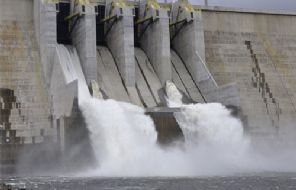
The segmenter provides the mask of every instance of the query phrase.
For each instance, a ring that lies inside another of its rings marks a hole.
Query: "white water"
[[[235,172],[238,168],[242,168],[240,162],[246,151],[248,151],[248,141],[243,135],[242,125],[240,121],[230,116],[230,112],[226,108],[219,104],[209,104],[183,105],[181,100],[182,96],[172,83],[171,89],[166,89],[169,95],[168,100],[171,105],[182,107],[182,111],[176,117],[185,135],[185,142],[183,146],[179,147],[171,147],[164,149],[160,148],[157,142],[157,134],[153,122],[150,117],[145,115],[143,109],[134,105],[113,100],[104,100],[92,98],[84,93],[80,93],[80,106],[86,119],[87,125],[90,131],[90,136],[93,148],[98,164],[93,170],[89,171],[87,175],[114,176],[186,176],[224,174]],[[86,83],[82,79],[80,84]]]
[[[168,95],[168,99],[167,100],[169,107],[181,107],[181,112],[174,114],[182,130],[186,140],[186,143],[190,145],[202,144],[203,145],[208,145],[221,148],[228,151],[236,151],[234,150],[244,151],[248,150],[249,146],[249,140],[244,136],[243,129],[241,122],[237,119],[231,116],[230,111],[225,108],[221,103],[194,104],[184,105],[181,100],[182,96],[176,87],[172,82],[167,81],[166,87],[166,91]]]
[[[99,163],[96,169],[91,171],[91,175],[115,176],[188,176],[206,174],[214,174],[234,171],[239,164],[232,161],[241,156],[240,149],[245,148],[240,145],[234,145],[234,143],[241,143],[238,138],[230,141],[228,136],[224,141],[217,133],[214,138],[206,138],[211,132],[204,133],[207,144],[200,145],[186,137],[186,146],[181,149],[180,147],[174,147],[166,149],[161,149],[157,144],[157,135],[152,121],[148,116],[144,115],[144,110],[133,105],[112,100],[104,100],[92,99],[82,105],[89,129],[91,132],[92,145]],[[229,133],[219,133],[223,135],[229,135]],[[228,146],[224,149],[222,145]],[[221,155],[217,157],[218,151]],[[237,133],[232,131],[230,134]],[[236,138],[240,136],[236,134]]]
[[[237,119],[232,117],[230,113],[225,107],[218,103],[204,104],[196,104],[186,105],[182,104],[181,95],[173,83],[167,83],[168,104],[172,107],[181,107],[181,112],[176,114],[176,118],[185,136],[185,143],[181,146],[169,147],[165,149],[160,148],[157,143],[157,134],[153,122],[150,117],[146,116],[143,109],[134,105],[113,100],[105,100],[92,98],[89,94],[87,88],[83,75],[79,75],[79,104],[85,117],[90,134],[91,143],[97,160],[97,164],[92,170],[78,174],[80,175],[109,176],[187,176],[210,175],[222,175],[233,174],[239,172],[258,172],[270,170],[273,171],[296,171],[290,164],[282,165],[277,163],[283,161],[281,157],[277,159],[267,159],[252,152],[248,138],[244,137],[242,123]]]

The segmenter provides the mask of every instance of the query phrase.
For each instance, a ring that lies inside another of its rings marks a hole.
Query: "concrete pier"
[[[116,63],[117,63],[119,70],[124,81],[126,86],[131,86],[132,88],[135,84],[135,70],[134,47],[134,36],[133,13],[133,9],[126,5],[125,1],[121,0],[106,0],[105,9],[105,16],[106,20],[105,25],[105,31],[107,46],[111,51]]]
[[[156,0],[141,0],[139,6],[139,11],[137,27],[138,29],[137,33],[142,49],[144,50],[153,66],[163,86],[165,83],[165,81],[172,79],[172,73],[170,57],[169,20],[168,14],[168,10],[164,9],[160,7]]]
[[[57,8],[57,1],[45,2],[38,0],[34,0],[34,11],[33,9],[34,15],[34,23],[36,38],[39,45],[45,80],[48,86],[50,85],[49,81],[50,81],[52,69],[52,64],[55,51],[55,47],[57,43],[57,30],[56,32],[57,25],[56,20],[58,11]]]
[[[70,17],[73,16],[70,20],[70,24],[69,29],[70,30],[73,44],[76,48],[82,65],[83,71],[87,81],[87,85],[92,80],[97,81],[97,67],[96,44],[96,19],[95,10],[94,6],[89,3],[89,1],[81,1],[71,0]],[[75,14],[79,14],[75,16]]]
[[[171,39],[172,47],[184,62],[190,72],[192,76],[194,81],[200,89],[205,98],[207,102],[216,101],[218,97],[217,92],[218,87],[216,82],[208,70],[205,61],[205,49],[203,28],[202,15],[200,11],[195,11],[192,6],[188,1],[184,0],[180,0],[175,2],[172,6],[171,15]]]
[[[156,127],[156,131],[158,132],[158,135],[157,139],[159,144],[164,146],[177,144],[176,143],[184,141],[184,137],[182,131],[177,122],[174,116],[174,113],[180,112],[180,108],[178,108],[177,108],[155,107],[157,108],[146,109],[146,114],[150,116],[153,120]]]
[[[187,97],[187,101],[183,101],[187,103],[192,102],[197,102],[201,103],[205,102],[205,99],[201,93],[200,89],[199,88],[196,84],[193,79],[193,77],[183,61],[179,57],[176,52],[171,49],[171,59],[173,70],[173,81],[178,89],[183,93],[183,99]]]
[[[206,63],[205,54],[205,45],[204,36],[203,21],[202,12],[199,10],[195,10],[191,4],[186,0],[180,0],[173,3],[171,13],[171,22],[170,27],[171,33],[171,40],[172,46],[175,51],[180,57],[185,64],[201,94],[205,102],[220,102],[224,104],[229,105],[239,106],[240,103],[237,85],[234,83],[219,87],[217,83],[214,78],[210,72]]]

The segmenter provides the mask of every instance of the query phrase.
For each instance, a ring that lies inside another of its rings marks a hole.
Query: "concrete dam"
[[[158,142],[162,144],[168,144],[174,139],[184,138],[174,116],[180,109],[167,107],[167,93],[165,89],[167,81],[172,81],[182,95],[182,101],[188,104],[218,102],[229,108],[236,117],[240,118],[244,126],[244,132],[250,136],[254,143],[279,141],[283,139],[293,139],[295,133],[296,111],[296,68],[294,64],[296,52],[296,12],[276,12],[216,7],[207,7],[191,5],[187,0],[181,0],[168,4],[159,3],[155,0],[141,0],[137,2],[116,0],[0,0],[0,174],[21,171],[28,171],[32,165],[42,167],[43,163],[50,163],[48,167],[55,166],[60,164],[66,167],[82,161],[84,166],[93,161],[88,129],[79,105],[82,89],[98,99],[112,99],[133,104],[143,108],[146,114],[151,116],[156,127]]]

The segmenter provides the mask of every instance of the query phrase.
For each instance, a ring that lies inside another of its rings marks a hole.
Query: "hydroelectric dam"
[[[175,139],[184,139],[182,131],[173,114],[180,112],[178,107],[169,107],[167,103],[167,85],[173,85],[181,93],[183,104],[219,102],[224,105],[243,123],[244,131],[255,143],[280,141],[285,138],[293,140],[296,130],[296,47],[296,12],[257,11],[245,9],[201,6],[192,5],[186,0],[178,0],[172,3],[159,3],[155,0],[126,1],[122,0],[0,0],[0,174],[22,171],[29,171],[32,166],[47,169],[56,166],[72,168],[73,164],[85,167],[95,160],[89,139],[91,135],[80,106],[81,99],[86,93],[97,99],[110,99],[135,105],[144,109],[146,114],[151,117],[156,127],[158,143],[165,146]]]

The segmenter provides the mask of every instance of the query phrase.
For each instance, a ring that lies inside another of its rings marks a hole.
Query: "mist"
[[[185,142],[176,143],[176,145],[171,147],[165,148],[160,147],[157,142],[157,133],[152,119],[144,113],[144,109],[131,104],[112,100],[97,99],[89,97],[82,100],[80,106],[83,112],[90,134],[91,143],[97,162],[92,169],[78,173],[77,176],[115,176],[136,177],[159,176],[203,176],[234,175],[244,173],[273,172],[296,172],[296,153],[294,149],[276,147],[270,144],[271,149],[264,149],[257,147],[245,133],[241,121],[231,115],[231,111],[220,103],[192,104],[187,105],[182,103],[182,95],[171,81],[166,84],[167,101],[168,107],[180,107],[181,111],[174,114],[183,133],[185,138]]]

